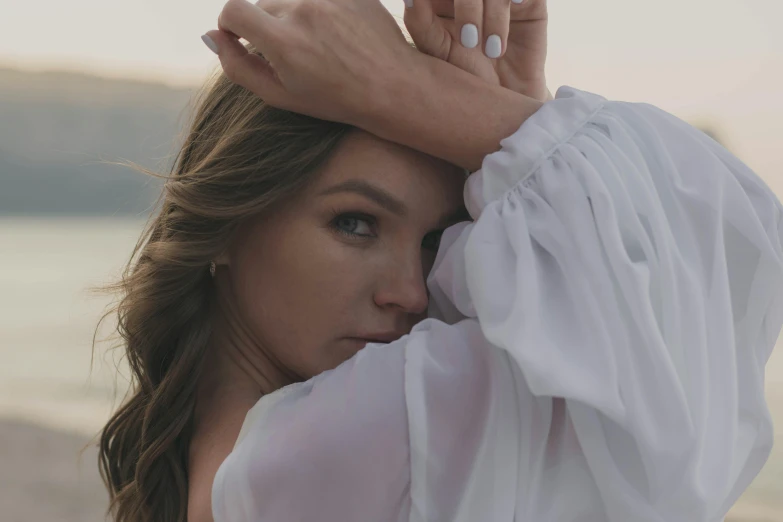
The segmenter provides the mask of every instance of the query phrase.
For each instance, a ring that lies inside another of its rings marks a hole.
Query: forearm
[[[501,140],[515,132],[523,122],[541,107],[541,102],[496,85],[492,85],[441,60],[422,55],[425,67],[415,67],[419,74],[402,76],[393,84],[380,87],[377,103],[362,116],[358,126],[382,138],[405,145],[473,171],[479,169],[485,156],[499,149]]]

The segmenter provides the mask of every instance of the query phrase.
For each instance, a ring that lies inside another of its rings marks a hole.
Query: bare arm
[[[382,138],[408,146],[473,171],[479,169],[484,156],[500,149],[500,141],[518,129],[522,123],[542,106],[542,102],[490,83],[438,59],[421,55],[427,64],[419,69],[425,73],[417,76],[406,75],[389,85],[377,97],[373,109],[362,114],[353,124]]]

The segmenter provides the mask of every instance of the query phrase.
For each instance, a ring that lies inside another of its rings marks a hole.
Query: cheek
[[[361,251],[339,243],[326,232],[315,227],[313,230],[290,234],[283,238],[269,237],[254,248],[248,248],[245,255],[239,257],[235,267],[238,277],[235,291],[248,329],[259,343],[290,369],[306,378],[336,366],[359,349],[339,338],[355,333],[362,303],[371,302],[371,294],[362,280]]]

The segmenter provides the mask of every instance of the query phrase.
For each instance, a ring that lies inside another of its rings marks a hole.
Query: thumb
[[[229,80],[247,89],[261,98],[269,104],[277,107],[285,101],[285,90],[271,64],[258,53],[250,50],[240,42],[238,36],[223,30],[212,30],[203,35],[202,39],[209,49],[217,54],[224,72]]]

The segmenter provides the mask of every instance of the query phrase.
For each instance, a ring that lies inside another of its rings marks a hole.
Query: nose
[[[390,264],[380,285],[376,290],[374,299],[377,305],[384,308],[389,307],[396,307],[407,313],[417,315],[423,315],[427,313],[429,299],[421,256],[406,256],[406,258],[396,257]]]

